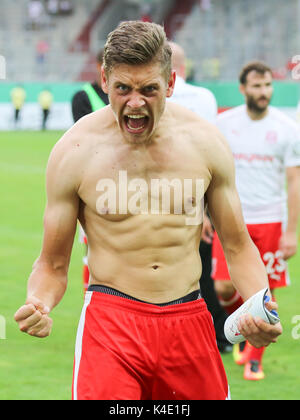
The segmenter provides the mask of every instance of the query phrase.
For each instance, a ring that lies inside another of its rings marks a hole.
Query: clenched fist
[[[43,338],[49,336],[52,328],[52,319],[48,316],[50,309],[46,306],[38,299],[34,297],[27,298],[26,304],[17,311],[14,316],[15,321],[19,324],[20,331],[24,332],[32,336]]]

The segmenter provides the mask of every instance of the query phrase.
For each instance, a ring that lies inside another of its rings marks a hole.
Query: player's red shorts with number
[[[78,400],[222,400],[229,398],[228,385],[223,365],[217,346],[212,318],[203,299],[191,302],[163,307],[96,292],[87,291],[79,325],[76,342],[73,383],[73,399]]]
[[[254,243],[258,249],[267,271],[270,289],[273,289],[287,286],[289,283],[289,277],[286,263],[282,258],[282,254],[279,248],[279,243],[282,233],[282,223],[268,223],[266,224],[251,224],[247,225],[249,233]],[[212,249],[212,256],[213,262],[212,267],[212,278],[215,280],[229,280],[230,278],[222,246],[217,234],[215,234]],[[247,268],[247,262],[245,262],[245,271]]]

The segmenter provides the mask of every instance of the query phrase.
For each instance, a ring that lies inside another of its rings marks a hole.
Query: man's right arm
[[[73,242],[76,229],[79,201],[77,193],[76,176],[78,166],[69,157],[72,146],[69,142],[62,139],[54,148],[49,159],[47,170],[47,202],[44,217],[44,235],[42,248],[40,256],[34,264],[33,269],[28,281],[26,304],[20,308],[15,315],[15,319],[19,324],[20,330],[29,334],[41,337],[49,335],[51,328],[52,322],[48,316],[49,312],[59,303],[65,292],[67,284],[67,275]],[[75,162],[76,157],[73,152]]]

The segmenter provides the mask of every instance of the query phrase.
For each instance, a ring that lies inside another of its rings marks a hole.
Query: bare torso
[[[265,267],[244,223],[239,197],[236,190],[233,155],[226,141],[218,130],[189,111],[177,105],[164,102],[173,95],[177,72],[172,70],[169,76],[167,52],[160,51],[150,63],[140,53],[132,65],[132,54],[129,65],[122,55],[111,54],[111,65],[101,67],[101,86],[109,96],[110,106],[84,117],[70,129],[54,147],[48,161],[46,179],[47,200],[44,217],[44,234],[41,254],[35,262],[28,282],[26,303],[14,314],[20,330],[34,336],[45,337],[51,333],[52,319],[47,315],[61,300],[67,288],[68,270],[78,219],[88,235],[90,283],[109,286],[144,301],[155,303],[170,302],[198,289],[201,270],[199,247],[202,227],[201,212],[205,196],[211,217],[222,244],[234,286],[245,301],[268,285]],[[281,326],[271,326],[256,318],[241,320],[240,332],[251,344],[258,348],[276,341],[282,330]],[[107,46],[117,46],[113,34]],[[134,39],[134,47],[140,51],[141,44]],[[121,39],[127,39],[126,31],[122,27]],[[268,310],[276,309],[275,305],[269,304]],[[156,43],[151,41],[151,52]],[[146,36],[149,47],[151,40]]]
[[[182,114],[182,108],[171,105],[163,118],[164,127],[168,127],[154,141],[147,145],[130,145],[124,142],[118,132],[117,125],[109,106],[101,113],[89,116],[87,121],[78,126],[76,140],[73,144],[82,158],[82,165],[78,194],[80,198],[80,206],[79,219],[88,237],[89,253],[90,284],[99,284],[111,287],[142,300],[157,303],[167,302],[183,296],[199,288],[199,281],[202,269],[199,253],[199,246],[202,224],[200,220],[196,222],[195,213],[190,213],[203,197],[211,179],[210,171],[207,164],[209,152],[206,139],[201,136],[201,123],[207,132],[207,124],[198,120],[190,113]],[[163,178],[174,184],[170,188],[170,200],[161,188],[159,193],[155,187]],[[169,202],[170,209],[164,207],[164,215],[162,205]],[[185,128],[189,118],[189,131]],[[107,200],[110,191],[111,201]]]

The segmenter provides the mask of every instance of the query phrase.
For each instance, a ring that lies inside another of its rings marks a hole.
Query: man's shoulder
[[[184,94],[185,96],[189,95],[193,101],[198,100],[200,99],[202,104],[205,100],[206,102],[215,104],[216,103],[216,99],[213,93],[208,89],[204,87],[196,85],[191,84],[186,82],[182,79],[181,78],[177,86],[175,84],[174,96],[178,95],[182,95]]]
[[[287,129],[297,130],[298,131],[299,130],[299,126],[296,121],[291,118],[291,117],[281,110],[270,105],[269,110],[269,116],[272,120],[276,121],[280,124],[284,125]]]
[[[74,124],[63,136],[56,145],[57,150],[64,150],[66,157],[72,154],[72,151],[76,150],[79,152],[88,152],[93,144],[100,140],[101,142],[101,137],[104,137],[106,128],[109,123],[109,119],[110,113],[108,109],[106,109],[110,107],[105,107],[100,110],[87,115],[83,117]]]
[[[215,120],[218,111],[218,107],[216,98],[212,92],[208,89],[203,87],[191,85],[189,85],[192,90],[193,95],[191,99],[195,104],[195,105],[199,104],[199,106],[206,108],[209,110]]]
[[[228,120],[239,119],[243,116],[246,115],[246,109],[245,105],[242,105],[232,108],[220,113],[217,118],[217,122],[220,123],[228,121]]]
[[[184,106],[176,102],[171,101],[167,101],[166,105],[165,112],[172,117],[173,117],[180,122],[186,117],[194,119],[198,116]]]
[[[205,97],[211,100],[216,100],[215,96],[213,93],[213,92],[206,88],[201,86],[189,84],[187,82],[186,86],[187,85],[191,91],[200,96]]]
[[[110,106],[108,105],[98,110],[93,112],[92,112],[84,116],[78,121],[74,125],[71,129],[75,132],[83,130],[83,131],[94,132],[95,130],[99,133],[104,130],[107,126],[109,124],[114,120],[114,117]]]
[[[170,114],[175,121],[174,125],[178,133],[183,131],[185,139],[189,138],[196,147],[199,146],[201,150],[204,150],[209,153],[218,150],[223,147],[223,141],[224,141],[220,132],[216,126],[205,119],[200,117],[196,114],[183,106],[173,103],[168,103],[168,109],[170,110]]]
[[[201,130],[199,131],[205,130],[210,131],[215,126],[185,106],[179,104],[174,102],[167,102],[167,109],[169,112],[171,117],[175,120],[174,124],[180,129],[181,128],[185,131],[196,134],[195,130]]]

